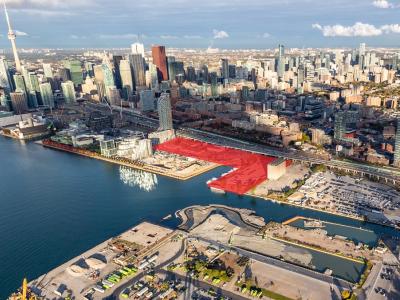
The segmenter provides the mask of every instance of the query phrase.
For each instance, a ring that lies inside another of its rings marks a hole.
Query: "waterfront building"
[[[400,167],[400,118],[398,118],[397,121],[397,128],[395,141],[394,158],[394,165],[398,167]]]
[[[159,124],[159,130],[163,131],[164,130],[168,130],[173,129],[172,110],[171,105],[171,101],[169,95],[170,94],[164,93],[163,92],[158,100],[158,104]]]
[[[51,108],[54,108],[54,97],[51,85],[50,83],[43,83],[39,86],[42,102],[44,103],[42,104]]]
[[[100,141],[101,156],[102,155],[106,157],[113,157],[117,155],[117,147],[115,141],[116,140],[110,139],[108,140]]]
[[[71,103],[76,101],[76,95],[74,87],[74,83],[72,81],[68,81],[66,82],[62,82],[61,84],[62,92],[64,97],[64,101],[67,103]]]
[[[286,160],[283,158],[279,158],[274,161],[268,164],[267,166],[268,172],[267,172],[269,181],[270,180],[276,180],[280,178],[284,175],[286,174],[286,168],[287,170],[286,164]]]
[[[152,52],[153,62],[157,67],[158,73],[158,77],[159,81],[168,80],[168,76],[167,63],[165,46],[162,46],[156,45],[152,47]]]
[[[11,100],[13,111],[17,114],[22,114],[28,112],[28,105],[26,93],[25,93],[21,91],[18,91],[10,93]]]
[[[145,53],[144,46],[142,43],[133,43],[131,46],[132,54],[140,55],[144,58],[145,57]]]
[[[80,61],[76,60],[65,60],[64,63],[63,62],[65,68],[69,70],[71,80],[77,87],[77,85],[81,85],[83,81],[82,66]]]

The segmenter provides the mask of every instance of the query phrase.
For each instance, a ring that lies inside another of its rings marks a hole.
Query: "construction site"
[[[224,147],[189,139],[179,137],[156,146],[156,150],[177,154],[182,156],[191,157],[205,161],[212,162],[220,165],[232,167],[234,169],[218,179],[215,179],[208,182],[208,186],[213,189],[243,195],[264,181],[270,178],[274,178],[275,173],[270,172],[272,166],[279,169],[278,173],[283,169],[283,173],[288,165],[290,165],[290,161],[280,160],[273,157],[253,153],[232,148]]]

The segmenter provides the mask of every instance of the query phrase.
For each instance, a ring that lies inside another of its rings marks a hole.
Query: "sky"
[[[356,47],[361,41],[372,47],[400,47],[400,0],[10,0],[5,0],[8,8],[13,28],[17,33],[17,46],[27,48],[113,48],[128,47],[131,43],[139,41],[148,46],[152,44],[162,44],[168,47],[191,48],[203,48],[212,47],[224,49],[256,49],[275,48],[280,42],[288,47]],[[7,38],[7,29],[4,13],[0,11],[0,47],[9,48],[10,44]]]

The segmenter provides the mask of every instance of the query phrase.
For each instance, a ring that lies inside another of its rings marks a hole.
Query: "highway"
[[[260,154],[305,162],[313,164],[321,164],[330,167],[343,169],[348,171],[366,174],[382,178],[395,183],[400,183],[400,170],[394,168],[374,166],[356,162],[351,162],[334,159],[324,159],[302,151],[294,150],[293,151],[274,148],[216,134],[190,128],[181,127],[177,128],[177,134],[181,136],[228,147]],[[158,119],[150,118],[142,115],[138,112],[133,111],[132,109],[122,108],[123,115],[129,120],[142,126],[154,129],[158,129]],[[105,112],[109,112],[110,108],[105,104],[96,104],[87,102],[85,107],[89,109]],[[121,107],[112,107],[116,113],[121,110]]]

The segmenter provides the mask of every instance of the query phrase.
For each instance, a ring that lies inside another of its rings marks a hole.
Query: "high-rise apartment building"
[[[13,111],[17,114],[22,114],[28,112],[28,106],[26,93],[18,91],[11,93],[10,94]]]
[[[51,108],[54,108],[54,97],[51,85],[50,83],[43,83],[39,85],[40,90],[40,94],[42,99],[43,105],[47,106]]]
[[[72,81],[68,81],[66,82],[62,82],[61,84],[62,92],[64,97],[64,101],[67,103],[72,103],[76,101],[76,95],[74,87],[74,83]]]
[[[156,45],[152,47],[152,51],[153,63],[157,66],[158,74],[158,79],[161,83],[161,81],[168,80],[168,71],[167,66],[166,51],[164,46],[162,46]]]
[[[79,85],[82,84],[83,80],[82,66],[80,61],[76,60],[65,60],[64,63],[64,67],[69,70],[71,80],[75,85]]]
[[[161,131],[173,129],[172,110],[171,105],[171,101],[168,93],[162,93],[159,99],[158,100],[158,104],[159,124],[159,130]]]
[[[13,77],[15,86],[15,90],[18,91],[25,93],[27,92],[27,90],[24,78],[23,76],[19,74],[17,74],[13,75]]]

